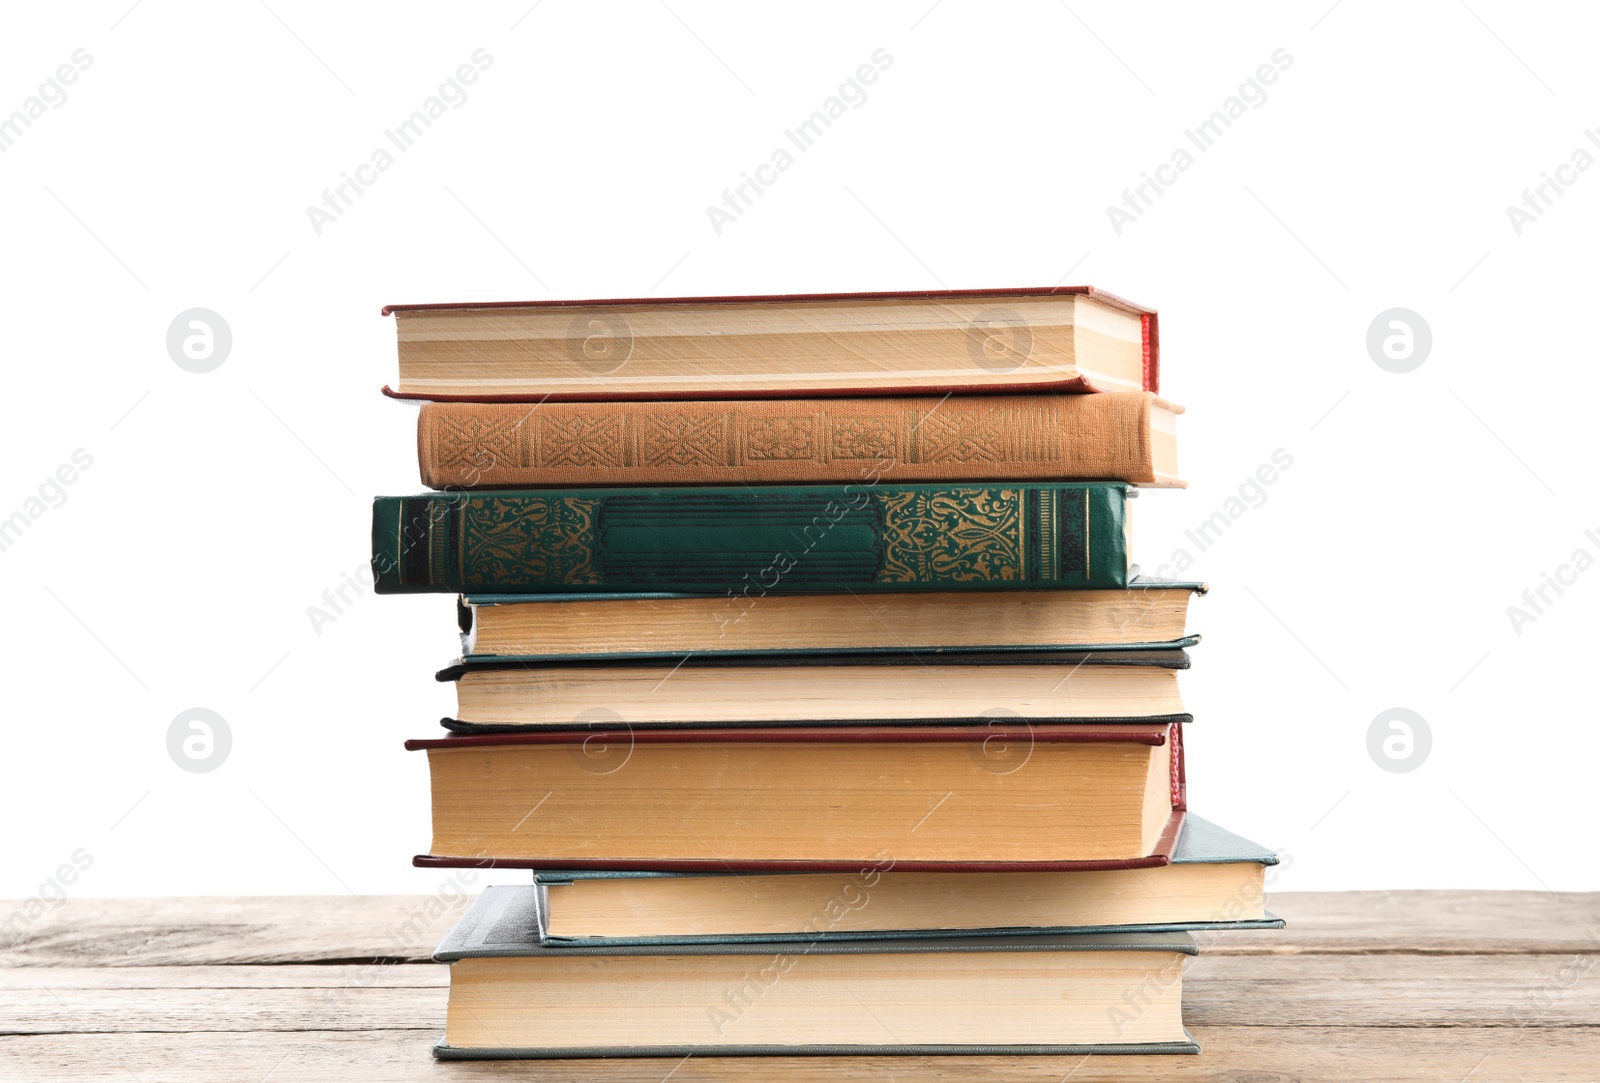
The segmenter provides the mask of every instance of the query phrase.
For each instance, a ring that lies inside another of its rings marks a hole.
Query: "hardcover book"
[[[1189,812],[1169,865],[1160,868],[1061,872],[951,873],[899,871],[891,857],[844,873],[684,873],[576,870],[537,870],[534,884],[514,889],[530,896],[519,905],[534,918],[547,945],[779,941],[806,942],[841,939],[1103,932],[1145,932],[1283,927],[1264,907],[1265,867],[1278,863],[1278,855]]]
[[[1029,395],[566,403],[425,403],[419,411],[417,438],[422,484],[434,489],[509,487],[692,484],[779,484],[859,481],[864,466],[878,465],[891,481],[1116,480],[1150,486],[1181,486],[1176,463],[1176,407],[1146,392],[1087,395]]]
[[[382,311],[396,317],[399,351],[398,397],[444,400],[513,401],[807,398],[835,395],[937,394],[974,391],[1159,391],[1159,342],[1156,313],[1088,286],[1031,289],[458,304],[392,305]]]
[[[1085,653],[1030,651],[986,656],[962,653],[855,655],[802,654],[756,659],[688,655],[677,658],[544,662],[522,659],[459,662],[439,672],[438,679],[456,684],[458,713],[443,724],[455,732],[492,733],[583,726],[599,729],[673,727],[963,724],[1001,726],[1044,724],[1190,721],[1179,696],[1177,672],[1190,664],[1183,651]]]
[[[932,591],[1127,587],[1129,575],[1125,484],[993,483],[965,485],[871,485],[483,491],[376,498],[373,511],[373,566],[376,592],[606,593],[659,591],[714,594],[751,600],[770,594],[814,592]]]
[[[1051,590],[742,596],[648,595],[466,595],[459,614],[467,659],[515,658],[529,660],[615,657],[782,656],[809,653],[1002,653],[1023,650],[1054,649],[1106,652],[1175,649],[1194,645],[1200,638],[1185,632],[1189,598],[1206,592],[1205,584],[1139,577],[1125,590]]]
[[[1198,949],[1186,933],[823,941],[810,944],[574,945],[552,948],[539,944],[529,890],[489,886],[435,951],[435,960],[450,964],[450,996],[444,1037],[434,1051],[442,1059],[745,1055],[1197,1053],[1181,1019],[1183,962]]]
[[[407,749],[427,751],[432,786],[433,843],[417,865],[742,871],[855,869],[890,855],[898,869],[950,871],[1154,867],[1170,863],[1186,800],[1179,724],[1122,725],[825,727],[803,728],[558,730],[408,741]]]

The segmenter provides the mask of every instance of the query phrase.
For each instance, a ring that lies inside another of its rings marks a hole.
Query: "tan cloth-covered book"
[[[391,305],[382,311],[396,317],[400,385],[394,397],[443,401],[560,401],[781,398],[1021,391],[1159,391],[1159,332],[1156,312],[1091,287],[1061,287],[866,293]]]
[[[563,485],[758,484],[969,480],[1111,480],[1150,486],[1183,486],[1177,475],[1175,421],[1182,409],[1148,392],[1090,394],[955,395],[919,397],[567,403],[425,403],[418,422],[418,453],[423,484],[435,489]]]

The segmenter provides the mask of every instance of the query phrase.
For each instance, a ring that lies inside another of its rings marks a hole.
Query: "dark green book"
[[[434,1054],[445,1059],[803,1055],[1052,1055],[1197,1053],[1181,1019],[1182,963],[1198,949],[1187,932],[820,941],[800,944],[763,942],[548,947],[539,942],[531,892],[514,886],[487,887],[434,954],[452,966],[445,1035]]]
[[[1127,587],[1129,576],[1125,485],[1105,483],[997,483],[978,485],[850,485],[457,491],[374,500],[373,566],[378,593],[444,592],[579,593],[674,591],[756,598],[769,593],[980,590]]]

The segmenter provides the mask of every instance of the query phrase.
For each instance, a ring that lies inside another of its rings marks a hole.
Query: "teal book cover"
[[[1082,588],[1125,588],[1129,578],[1126,486],[1108,483],[851,485],[461,491],[375,499],[373,516],[373,569],[378,593],[444,592],[581,593],[668,591],[758,597],[767,593]]]
[[[1241,916],[1262,895],[1263,887],[1242,871],[1235,886],[1215,905],[1197,901],[1188,914],[1156,920],[1127,920],[1069,924],[1018,923],[1014,911],[997,910],[989,927],[902,928],[855,931],[833,927],[838,913],[866,907],[884,878],[894,875],[890,861],[887,868],[869,866],[853,876],[791,872],[752,877],[749,873],[624,870],[535,870],[533,884],[502,889],[519,893],[513,902],[538,934],[540,945],[552,948],[579,945],[810,943],[840,940],[929,939],[988,936],[1209,932],[1242,929],[1282,929],[1285,921],[1262,909],[1262,917]],[[550,915],[565,887],[594,880],[630,880],[640,884],[661,883],[692,878],[732,879],[753,899],[776,882],[794,881],[796,895],[803,897],[813,884],[820,885],[819,901],[808,913],[803,927],[780,931],[691,934],[562,936],[550,933]],[[1276,866],[1279,854],[1188,811],[1168,866],[1203,865]],[[1040,884],[1043,878],[1081,875],[1012,873],[969,874],[969,891],[982,891],[984,878],[1013,877],[1017,892],[1034,896],[1054,889]],[[1160,870],[1130,869],[1113,872],[1129,882],[1128,892],[1139,896],[1160,892]]]

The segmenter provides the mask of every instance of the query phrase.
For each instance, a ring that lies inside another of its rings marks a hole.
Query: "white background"
[[[556,0],[433,7],[118,2],[16,8],[0,45],[0,114],[18,107],[79,47],[94,58],[72,87],[1,155],[6,403],[0,518],[18,510],[78,448],[94,461],[1,557],[8,711],[0,771],[0,898],[33,896],[76,851],[92,860],[70,894],[428,892],[443,878],[408,863],[428,843],[426,766],[401,740],[434,734],[453,697],[430,676],[456,649],[450,598],[362,596],[317,633],[306,611],[367,561],[370,497],[417,490],[413,409],[377,395],[395,373],[389,302],[1094,284],[1161,309],[1166,395],[1190,407],[1180,429],[1187,492],[1147,492],[1136,505],[1137,556],[1151,570],[1186,548],[1214,590],[1191,610],[1204,640],[1186,677],[1192,806],[1291,857],[1277,888],[1475,887],[1600,889],[1587,845],[1597,751],[1591,670],[1600,571],[1584,574],[1518,634],[1506,612],[1600,528],[1592,487],[1594,245],[1600,169],[1583,174],[1518,236],[1505,209],[1585,143],[1597,86],[1590,12],[1499,1],[1241,5],[1225,20],[1196,5],[927,2],[764,7],[682,0],[596,6]],[[880,47],[894,62],[839,121],[719,237],[706,213]],[[480,47],[494,59],[467,94],[319,236],[306,213]],[[1250,110],[1118,236],[1106,212],[1280,48],[1293,62]],[[1434,340],[1425,364],[1401,376],[1378,368],[1364,343],[1374,316],[1398,305],[1422,314]],[[234,743],[220,769],[192,775],[167,756],[168,723],[191,706],[220,712]],[[175,314],[212,308],[232,327],[232,352],[208,375],[181,371],[164,344]],[[1394,774],[1368,756],[1368,725],[1391,706],[1421,713],[1433,740],[1422,766]],[[1280,448],[1294,464],[1204,553],[1184,538]]]

